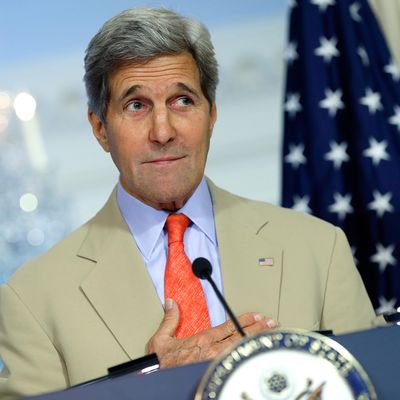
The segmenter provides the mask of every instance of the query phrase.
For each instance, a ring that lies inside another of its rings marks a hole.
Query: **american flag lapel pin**
[[[265,266],[270,267],[274,266],[274,258],[270,257],[265,257],[267,258],[259,258],[258,261],[258,265],[261,266]]]

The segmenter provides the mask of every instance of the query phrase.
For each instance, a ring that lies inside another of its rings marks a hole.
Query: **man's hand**
[[[159,359],[161,367],[169,367],[181,365],[193,362],[211,359],[215,357],[243,338],[240,335],[236,330],[234,325],[230,320],[216,327],[205,330],[187,338],[177,339],[174,335],[179,322],[179,310],[177,305],[172,299],[167,299],[165,303],[165,313],[164,318],[155,334],[152,336],[147,345],[147,349],[149,353],[156,353]],[[277,323],[270,318],[266,318],[258,313],[245,313],[238,317],[239,323],[246,333],[250,335],[254,334],[277,327]]]

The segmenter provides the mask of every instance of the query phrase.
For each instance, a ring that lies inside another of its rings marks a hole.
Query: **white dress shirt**
[[[117,189],[117,202],[122,215],[128,226],[142,256],[153,284],[162,304],[164,303],[164,274],[167,257],[168,245],[168,239],[165,224],[169,211],[157,210],[141,202],[126,192],[119,182]],[[184,239],[185,252],[191,262],[198,257],[205,257],[210,261],[213,267],[212,277],[219,289],[223,292],[218,246],[216,235],[212,202],[209,190],[204,177],[201,182],[187,202],[178,212],[187,215],[191,221],[185,232]],[[201,280],[205,295],[209,312],[211,325],[216,326],[226,321],[225,312],[216,295],[207,281]]]

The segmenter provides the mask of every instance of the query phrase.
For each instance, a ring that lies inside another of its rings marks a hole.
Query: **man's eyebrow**
[[[125,90],[123,92],[119,98],[118,100],[121,101],[123,101],[125,98],[130,96],[141,89],[143,87],[140,85],[136,84],[129,87]]]
[[[193,95],[197,97],[199,97],[199,96],[198,92],[194,89],[193,89],[187,85],[181,82],[178,82],[176,85],[178,88],[188,92]]]
[[[135,84],[125,89],[121,95],[118,100],[121,102],[122,101],[126,98],[133,95],[134,94],[143,88],[143,86],[138,84]],[[175,86],[179,89],[183,90],[197,97],[199,97],[199,95],[197,91],[186,84],[181,82],[177,82]]]

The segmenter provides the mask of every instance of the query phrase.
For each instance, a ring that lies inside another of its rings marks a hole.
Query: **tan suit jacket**
[[[104,375],[109,367],[144,355],[146,343],[158,327],[163,315],[163,310],[135,243],[119,211],[114,192],[102,210],[91,220],[57,245],[52,250],[21,268],[0,291],[0,354],[6,366],[0,376],[0,399],[5,399],[59,389]],[[315,218],[264,203],[244,199],[217,188],[209,182],[212,197],[225,296],[236,314],[251,311],[258,311],[279,321],[280,327],[295,327],[307,329],[333,329],[336,333],[370,327],[375,315],[359,275],[353,264],[351,252],[344,235],[340,230]],[[263,257],[273,258],[274,266],[260,266],[258,260]]]

